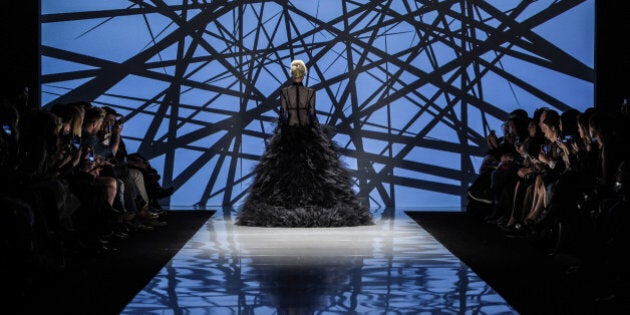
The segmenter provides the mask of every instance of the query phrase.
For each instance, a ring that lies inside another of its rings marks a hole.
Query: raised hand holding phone
[[[89,145],[87,148],[87,154],[86,152],[88,163],[90,164],[94,164],[95,161],[93,149],[92,145]]]
[[[78,150],[80,147],[80,139],[77,137],[73,137],[72,140],[72,144],[74,148]]]

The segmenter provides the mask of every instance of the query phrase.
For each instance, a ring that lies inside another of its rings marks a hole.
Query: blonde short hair
[[[292,77],[295,78],[300,78],[305,77],[307,73],[307,69],[305,63],[301,60],[296,60],[298,59],[291,61],[291,67],[290,72]]]

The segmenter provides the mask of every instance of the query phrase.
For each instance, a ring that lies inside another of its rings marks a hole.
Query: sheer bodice
[[[302,85],[303,84],[295,82],[290,86],[283,88],[281,92],[281,109],[280,113],[282,121],[286,122],[289,126],[304,126],[317,124],[315,113],[315,91]]]

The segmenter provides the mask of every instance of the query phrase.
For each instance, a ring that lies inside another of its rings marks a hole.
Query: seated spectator
[[[148,160],[138,153],[134,153],[127,156],[128,165],[133,168],[140,170],[143,176],[149,202],[152,207],[160,210],[161,208],[158,202],[161,199],[168,197],[174,193],[174,187],[168,187],[166,188],[161,185],[159,181],[161,178],[157,170],[152,167]]]
[[[116,178],[120,184],[119,194],[121,207],[127,212],[133,214],[137,223],[154,227],[157,226],[164,226],[166,222],[158,220],[163,213],[151,207],[143,175],[141,171],[128,165],[126,148],[122,139],[121,134],[124,122],[123,117],[110,107],[104,107],[105,115],[104,123],[98,134],[101,144],[105,147],[111,147],[111,155],[104,156],[108,164],[107,173]]]
[[[0,262],[0,269],[5,280],[0,287],[3,293],[27,295],[32,280],[52,271],[63,270],[71,259],[91,258],[95,255],[102,255],[116,250],[116,243],[129,237],[130,227],[123,223],[124,212],[115,208],[115,197],[120,185],[115,177],[105,175],[107,167],[116,159],[107,160],[105,156],[109,154],[125,157],[126,153],[120,134],[109,133],[107,141],[98,137],[99,131],[109,128],[114,129],[115,125],[102,126],[106,116],[105,111],[86,102],[52,105],[49,110],[19,106],[20,110],[11,101],[0,102],[0,122],[4,126],[0,132],[0,224],[0,249],[4,254]],[[142,187],[135,196],[146,205],[150,203],[150,198],[143,181],[145,176],[141,170],[133,168],[130,172],[129,181],[121,182],[129,187]],[[154,226],[138,225],[133,228],[139,230],[152,230]],[[6,271],[17,276],[8,281]],[[151,219],[159,216],[157,209]],[[118,149],[113,145],[119,138]],[[148,175],[152,168],[145,168]]]
[[[498,199],[502,191],[501,187],[514,179],[514,173],[511,166],[516,154],[515,145],[520,139],[524,139],[526,113],[520,109],[512,112],[506,121],[502,126],[503,132],[503,136],[498,139],[493,129],[486,139],[489,148],[479,169],[479,176],[468,189],[468,197],[472,200],[467,207],[467,213],[471,213],[484,217],[488,220],[493,220],[500,216],[498,213],[500,209],[497,208]]]

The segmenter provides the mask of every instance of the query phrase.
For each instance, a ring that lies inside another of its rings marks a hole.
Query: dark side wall
[[[616,110],[624,98],[630,98],[630,1],[600,0],[596,2],[596,42],[595,63],[596,67],[595,106],[607,110]],[[39,31],[38,20],[38,1],[32,0],[25,1],[6,1],[2,3],[0,22],[2,30],[2,38],[0,42],[2,46],[1,71],[4,83],[1,91],[3,96],[12,96],[23,91],[24,87],[30,87],[30,99],[33,106],[37,106],[36,99],[38,92],[37,75],[39,71],[38,50]]]
[[[596,6],[596,61],[596,107],[606,110],[613,111],[618,109],[624,98],[630,98],[630,1],[599,0]]]
[[[0,13],[0,24],[1,30],[0,45],[1,49],[0,62],[1,66],[0,73],[2,76],[2,97],[13,97],[23,92],[25,87],[29,88],[29,97],[31,106],[36,106],[34,99],[37,86],[38,62],[38,1],[34,0],[28,0],[26,1],[7,1],[2,3]]]

